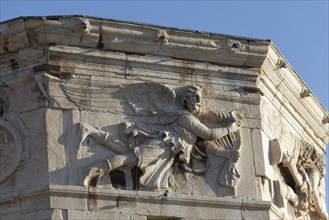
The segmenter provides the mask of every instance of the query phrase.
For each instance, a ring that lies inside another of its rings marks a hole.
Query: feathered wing
[[[113,99],[112,94],[120,88],[119,84],[108,81],[95,80],[90,76],[77,76],[77,75],[61,77],[45,73],[35,74],[34,77],[41,92],[48,101],[48,105],[52,107],[58,107],[62,109],[83,109],[95,111],[116,113],[122,111],[122,108],[119,102]]]
[[[156,118],[155,122],[166,123],[166,120],[163,121],[159,120],[177,114],[178,109],[175,104],[176,94],[175,96],[175,91],[164,85],[159,83],[147,82],[127,84],[117,83],[110,81],[105,81],[93,79],[89,76],[73,77],[68,79],[64,79],[48,74],[38,74],[35,78],[42,93],[48,100],[48,104],[54,107],[58,107],[66,109],[83,109],[95,111],[99,111],[130,116],[149,117],[150,121]]]
[[[116,115],[123,115],[127,118],[126,121],[138,122],[139,125],[145,127],[158,125],[161,126],[166,126],[175,121],[179,113],[179,109],[176,105],[176,95],[174,90],[160,83],[146,82],[125,84],[108,81],[97,80],[89,76],[74,77],[62,79],[56,76],[48,74],[38,74],[35,78],[42,93],[48,99],[48,105],[52,107],[58,107],[62,109],[84,109],[93,111],[106,112]]]
[[[123,106],[128,107],[132,109],[136,115],[143,116],[151,116],[164,114],[170,112],[177,110],[175,106],[175,91],[160,83],[145,82],[143,83],[129,84],[124,86],[123,88],[117,91],[114,95],[115,98],[122,100]]]
[[[143,126],[165,126],[170,124],[175,121],[178,115],[179,110],[175,104],[176,95],[174,90],[160,83],[145,82],[143,83],[129,84],[120,89],[114,94],[114,98],[120,101],[126,115],[134,116],[134,119],[143,124]]]

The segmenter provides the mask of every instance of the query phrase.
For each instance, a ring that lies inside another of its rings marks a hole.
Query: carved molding
[[[323,115],[327,114],[327,110],[323,106],[312,93],[289,64],[282,56],[274,44],[270,44],[269,51],[267,58],[261,68],[262,73],[259,78],[257,85],[264,93],[269,100],[277,100],[280,106],[276,106],[277,109],[283,107],[287,112],[290,115],[299,123],[301,127],[306,127],[305,131],[308,136],[313,139],[324,152],[325,150],[325,144],[329,143],[329,127],[322,124]],[[280,62],[281,59],[285,62]],[[285,66],[286,68],[280,68]]]
[[[234,40],[225,35],[204,33],[172,28],[167,28],[134,23],[102,19],[98,19],[90,17],[69,16],[55,17],[47,16],[49,17],[28,17],[7,22],[0,23],[0,40],[5,46],[0,48],[0,54],[18,51],[20,49],[31,46],[29,40],[31,40],[31,44],[44,45],[64,44],[75,46],[93,48],[98,48],[104,50],[110,50],[123,51],[131,53],[161,55],[171,57],[186,59],[191,59],[224,65],[237,66],[260,67],[266,57],[268,46],[271,42],[266,40],[261,40],[241,38]]]

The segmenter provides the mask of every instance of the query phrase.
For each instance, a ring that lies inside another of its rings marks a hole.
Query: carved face
[[[324,176],[326,172],[326,164],[324,156],[323,156],[319,154],[318,155],[318,160],[316,161],[316,165],[318,169],[319,170],[321,175]]]
[[[188,91],[186,95],[186,104],[188,109],[191,113],[195,115],[199,115],[201,112],[201,107],[202,107],[201,103],[202,95],[201,90],[192,90],[192,89]]]
[[[311,159],[311,157],[313,153],[313,147],[309,146],[307,148],[306,146],[303,156],[305,159]]]

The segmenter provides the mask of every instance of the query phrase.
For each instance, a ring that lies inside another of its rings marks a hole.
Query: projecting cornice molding
[[[224,65],[244,67],[260,67],[266,57],[270,41],[260,40],[209,33],[185,30],[126,22],[79,16],[57,17],[25,17],[5,22],[0,23],[0,54],[16,52],[21,49],[36,45],[65,45],[119,51],[130,53],[159,55],[188,60],[200,61]]]
[[[326,145],[329,141],[329,124],[327,119],[328,115],[328,112],[314,95],[295,71],[282,56],[274,44],[270,44],[267,58],[261,68],[261,73],[258,80],[258,85],[265,94],[271,93],[270,97],[274,97],[279,101],[280,105],[286,109],[298,122],[305,131],[310,137],[315,137],[320,140]],[[319,146],[323,146],[321,143]]]
[[[283,102],[289,103],[290,113],[296,110],[303,119],[300,123],[304,123],[312,129],[315,136],[325,143],[329,143],[329,133],[328,112],[321,104],[291,67],[271,41],[195,31],[129,22],[82,16],[50,16],[46,17],[22,17],[0,23],[0,54],[14,54],[27,48],[67,46],[91,49],[95,51],[122,52],[129,54],[167,57],[180,60],[212,63],[221,66],[252,68],[260,68],[267,74],[264,78],[261,74],[259,79],[263,80],[264,86],[274,93],[279,92],[283,97],[277,96]],[[261,87],[260,93],[264,92]]]

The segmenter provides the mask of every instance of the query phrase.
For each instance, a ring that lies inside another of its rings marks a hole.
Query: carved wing
[[[175,104],[175,91],[164,85],[159,83],[146,82],[130,84],[120,84],[109,81],[105,82],[98,80],[93,80],[87,76],[76,77],[64,79],[48,74],[39,74],[34,77],[42,93],[47,99],[49,105],[66,109],[86,109],[96,111],[103,111],[117,114],[121,114],[133,116],[157,116],[172,113],[177,113],[177,108]]]
[[[139,116],[157,116],[177,111],[178,110],[175,104],[175,98],[176,98],[174,90],[162,84],[158,83],[147,82],[145,83],[130,84],[125,86],[114,94],[114,98],[121,100],[122,105],[126,107],[127,111],[132,110],[133,113]]]
[[[168,87],[160,83],[144,82],[145,83],[130,84],[126,85],[115,93],[114,96],[117,100],[121,100],[121,105],[124,109],[124,114],[128,116],[135,116],[133,120],[140,127],[147,132],[151,132],[155,130],[165,130],[164,125],[165,127],[175,121],[178,115],[179,110],[175,103],[176,96],[175,91]],[[154,126],[160,126],[157,128]]]

